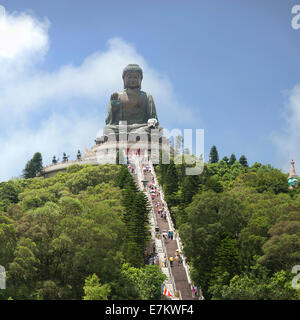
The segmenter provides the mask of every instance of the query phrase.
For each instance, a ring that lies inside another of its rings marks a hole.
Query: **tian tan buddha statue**
[[[103,131],[104,136],[105,136],[112,132],[118,134],[120,121],[127,121],[127,132],[139,132],[144,131],[150,134],[150,129],[162,129],[159,125],[155,105],[151,95],[141,90],[141,84],[143,77],[143,72],[139,65],[135,64],[129,64],[123,71],[124,90],[117,93],[113,93],[111,96],[108,108],[108,113],[106,119],[106,125]]]

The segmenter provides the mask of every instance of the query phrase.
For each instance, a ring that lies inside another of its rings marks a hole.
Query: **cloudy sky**
[[[215,143],[221,157],[235,153],[237,157],[245,153],[250,164],[256,162],[269,163],[286,171],[292,158],[298,163],[300,174],[300,30],[294,30],[291,25],[293,7],[298,1],[278,0],[261,0],[143,1],[55,0],[49,1],[27,0],[5,0],[0,2],[0,181],[19,176],[27,161],[38,151],[42,153],[45,166],[50,163],[54,154],[61,159],[63,151],[75,158],[78,149],[83,150],[92,146],[97,133],[104,125],[110,94],[122,89],[121,71],[128,63],[139,63],[144,69],[143,89],[151,93],[155,101],[161,126],[170,129],[205,129],[205,156],[207,160],[210,147]]]

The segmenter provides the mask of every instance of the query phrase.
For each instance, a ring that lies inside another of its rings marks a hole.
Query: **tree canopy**
[[[1,264],[5,267],[7,275],[6,290],[1,290],[0,299],[77,299],[91,300],[122,299],[141,299],[154,297],[160,299],[160,290],[164,275],[158,270],[145,267],[144,251],[149,241],[148,203],[143,193],[139,192],[126,166],[125,165],[75,165],[69,166],[66,172],[59,173],[54,177],[45,179],[41,177],[7,181],[0,184],[0,250]],[[124,275],[124,265],[133,269],[144,278],[133,280]],[[136,290],[136,285],[143,280],[144,289]]]
[[[229,159],[225,157],[220,161],[211,161],[212,157],[199,176],[184,176],[186,163],[174,165],[180,178],[177,184],[177,191],[173,191],[172,195],[165,191],[168,204],[172,218],[184,244],[184,251],[191,268],[191,277],[195,284],[201,287],[205,299],[297,299],[300,295],[296,290],[291,287],[292,267],[300,263],[300,187],[289,191],[287,182],[288,175],[269,165],[265,165],[256,162],[250,167],[245,156],[241,156],[238,162],[233,153]],[[162,185],[168,184],[165,173],[169,169],[167,164],[158,164],[155,169]],[[211,156],[215,153],[214,148]]]

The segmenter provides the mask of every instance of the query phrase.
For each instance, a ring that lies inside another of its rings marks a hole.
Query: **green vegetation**
[[[209,163],[205,164],[203,172],[198,176],[184,176],[185,164],[156,165],[156,170],[159,180],[162,185],[172,218],[184,244],[184,251],[191,267],[191,276],[196,285],[200,286],[206,299],[298,299],[297,292],[291,286],[291,279],[296,275],[291,273],[292,267],[300,264],[300,189],[288,190],[287,175],[269,165],[263,165],[257,162],[250,167],[245,156],[241,156],[238,162],[233,153],[229,159],[225,156],[221,161],[217,161],[217,151],[215,145],[211,150]],[[168,171],[172,171],[172,175],[168,175]],[[177,175],[173,172],[176,167]]]
[[[41,163],[41,157],[36,156],[27,164],[26,179],[14,180],[0,183],[0,264],[4,266],[7,273],[6,290],[0,290],[0,299],[82,299],[86,300],[127,299],[160,299],[161,284],[165,277],[157,266],[144,264],[144,251],[150,240],[148,217],[149,205],[143,193],[139,192],[125,165],[71,165],[66,172],[47,179],[36,176],[40,169],[35,163]],[[269,165],[255,163],[250,167],[245,156],[241,156],[238,162],[234,154],[220,161],[215,145],[211,152],[210,163],[204,165],[204,171],[199,176],[189,176],[184,173],[189,164],[175,164],[172,158],[169,165],[160,163],[155,168],[170,209],[172,218],[184,244],[184,251],[191,268],[191,276],[195,284],[201,288],[206,299],[299,299],[300,293],[291,287],[292,267],[300,264],[300,188],[288,190],[287,175]]]
[[[134,180],[124,165],[73,165],[67,168],[67,172],[58,174],[54,177],[46,179],[40,177],[4,182],[0,184],[0,264],[4,266],[7,273],[6,290],[0,290],[0,299],[75,299],[160,299],[160,289],[164,276],[158,268],[144,265],[144,250],[149,241],[148,204],[143,194],[137,190]]]
[[[219,161],[219,157],[217,149],[215,145],[213,145],[210,151],[209,158],[209,163],[217,163]]]
[[[25,179],[33,178],[40,174],[42,169],[43,169],[42,158],[42,157],[41,153],[38,152],[34,154],[33,158],[29,161],[27,163],[25,168],[23,172],[23,175]]]

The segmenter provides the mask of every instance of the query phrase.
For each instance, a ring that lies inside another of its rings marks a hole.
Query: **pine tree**
[[[215,145],[213,145],[210,151],[209,158],[209,163],[217,163],[219,161],[219,157],[217,149]]]
[[[242,155],[239,160],[239,163],[244,167],[248,167],[247,157],[246,159],[245,155]]]
[[[197,192],[199,188],[199,183],[200,183],[198,175],[189,175],[184,178],[184,179],[182,187],[182,202],[184,206],[186,206],[191,202],[193,197]]]
[[[135,192],[137,192],[137,186],[133,178],[129,172],[127,166],[125,165],[121,165],[117,180],[117,185],[122,189],[127,188],[132,190]]]
[[[229,164],[229,158],[226,156],[224,156],[222,160],[227,164]]]
[[[143,253],[149,239],[148,225],[149,213],[149,207],[147,199],[143,192],[138,191],[138,189],[133,177],[129,172],[126,165],[121,165],[117,182],[119,187],[122,189],[122,206],[124,207],[123,216],[123,221],[126,226],[125,245],[127,254],[126,255],[127,261],[135,267],[141,267],[144,262],[144,258]]]
[[[160,155],[158,169],[159,173],[160,181],[159,181],[162,186],[164,186],[166,179],[166,175],[169,163],[170,163],[170,160],[168,156],[165,152],[161,151],[160,150]]]
[[[170,195],[178,191],[178,176],[176,168],[173,160],[171,160],[169,165],[168,166],[165,176],[165,181],[164,186],[165,184],[165,189],[166,195]]]
[[[239,256],[238,243],[236,239],[233,239],[228,236],[221,241],[220,245],[216,248],[215,257],[213,263],[215,265],[213,269],[212,278],[213,280],[228,271],[231,279],[235,275],[239,273],[240,269]]]
[[[148,230],[149,220],[149,208],[147,200],[145,196],[142,192],[138,192],[134,194],[127,190],[126,194],[123,195],[129,198],[123,200],[123,204],[126,208],[125,213],[123,219],[126,225],[126,233],[127,261],[135,267],[141,267],[144,263],[144,259],[143,254],[149,240],[149,234]]]
[[[138,192],[135,197],[133,204],[133,219],[131,220],[135,221],[135,227],[134,231],[135,237],[136,242],[140,248],[141,252],[142,253],[143,253],[149,239],[149,231],[148,233],[149,227],[148,228],[149,218],[149,207],[147,199],[143,192]]]
[[[43,168],[42,160],[42,156],[41,153],[37,152],[38,153],[35,153],[32,159],[28,161],[24,170],[23,171],[23,175],[25,179],[33,178],[40,174]]]
[[[229,161],[229,165],[233,165],[236,160],[236,156],[233,154],[231,154]]]

